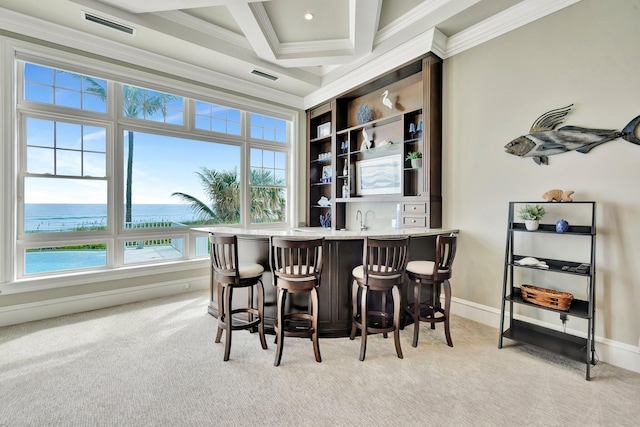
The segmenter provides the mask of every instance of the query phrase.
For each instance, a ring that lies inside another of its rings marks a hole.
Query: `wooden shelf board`
[[[581,362],[588,363],[589,352],[587,346],[587,339],[549,329],[517,320],[513,320],[513,326],[503,333],[503,337],[516,341],[525,343],[557,353],[576,361]]]

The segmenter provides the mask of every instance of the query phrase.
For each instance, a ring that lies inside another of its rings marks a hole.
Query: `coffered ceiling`
[[[574,3],[580,0],[216,0],[0,0],[0,28],[85,50],[153,68],[163,61],[167,72],[173,72],[181,64],[187,78],[203,80],[237,91],[305,108],[327,97],[336,95],[347,88],[430,51],[446,58]],[[314,19],[304,19],[310,12]]]

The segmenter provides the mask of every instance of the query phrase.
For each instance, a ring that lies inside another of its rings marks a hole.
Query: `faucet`
[[[360,219],[360,231],[364,231],[367,230],[368,227],[367,226],[363,224],[363,216],[361,211],[359,210],[357,210],[355,218],[356,220]]]

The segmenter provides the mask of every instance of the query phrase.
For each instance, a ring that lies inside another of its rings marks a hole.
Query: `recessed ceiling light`
[[[310,12],[308,12],[304,15],[304,19],[309,21],[313,19],[314,18],[314,14]]]

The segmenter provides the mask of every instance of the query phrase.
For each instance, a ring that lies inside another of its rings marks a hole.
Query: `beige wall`
[[[586,154],[573,152],[550,156],[548,166],[538,166],[531,159],[515,157],[504,152],[503,146],[515,137],[526,134],[535,119],[548,110],[574,103],[573,111],[566,117],[565,124],[596,128],[621,130],[631,119],[640,114],[640,25],[640,0],[599,1],[585,0],[444,61],[444,108],[443,171],[444,226],[461,228],[454,280],[454,297],[496,308],[500,308],[508,200],[541,200],[540,195],[551,188],[575,190],[575,200],[597,200],[597,292],[596,335],[637,347],[640,334],[640,192],[640,147],[620,139],[609,142]],[[556,275],[546,281],[563,280],[568,276]],[[575,326],[577,321],[570,319],[568,327]]]

